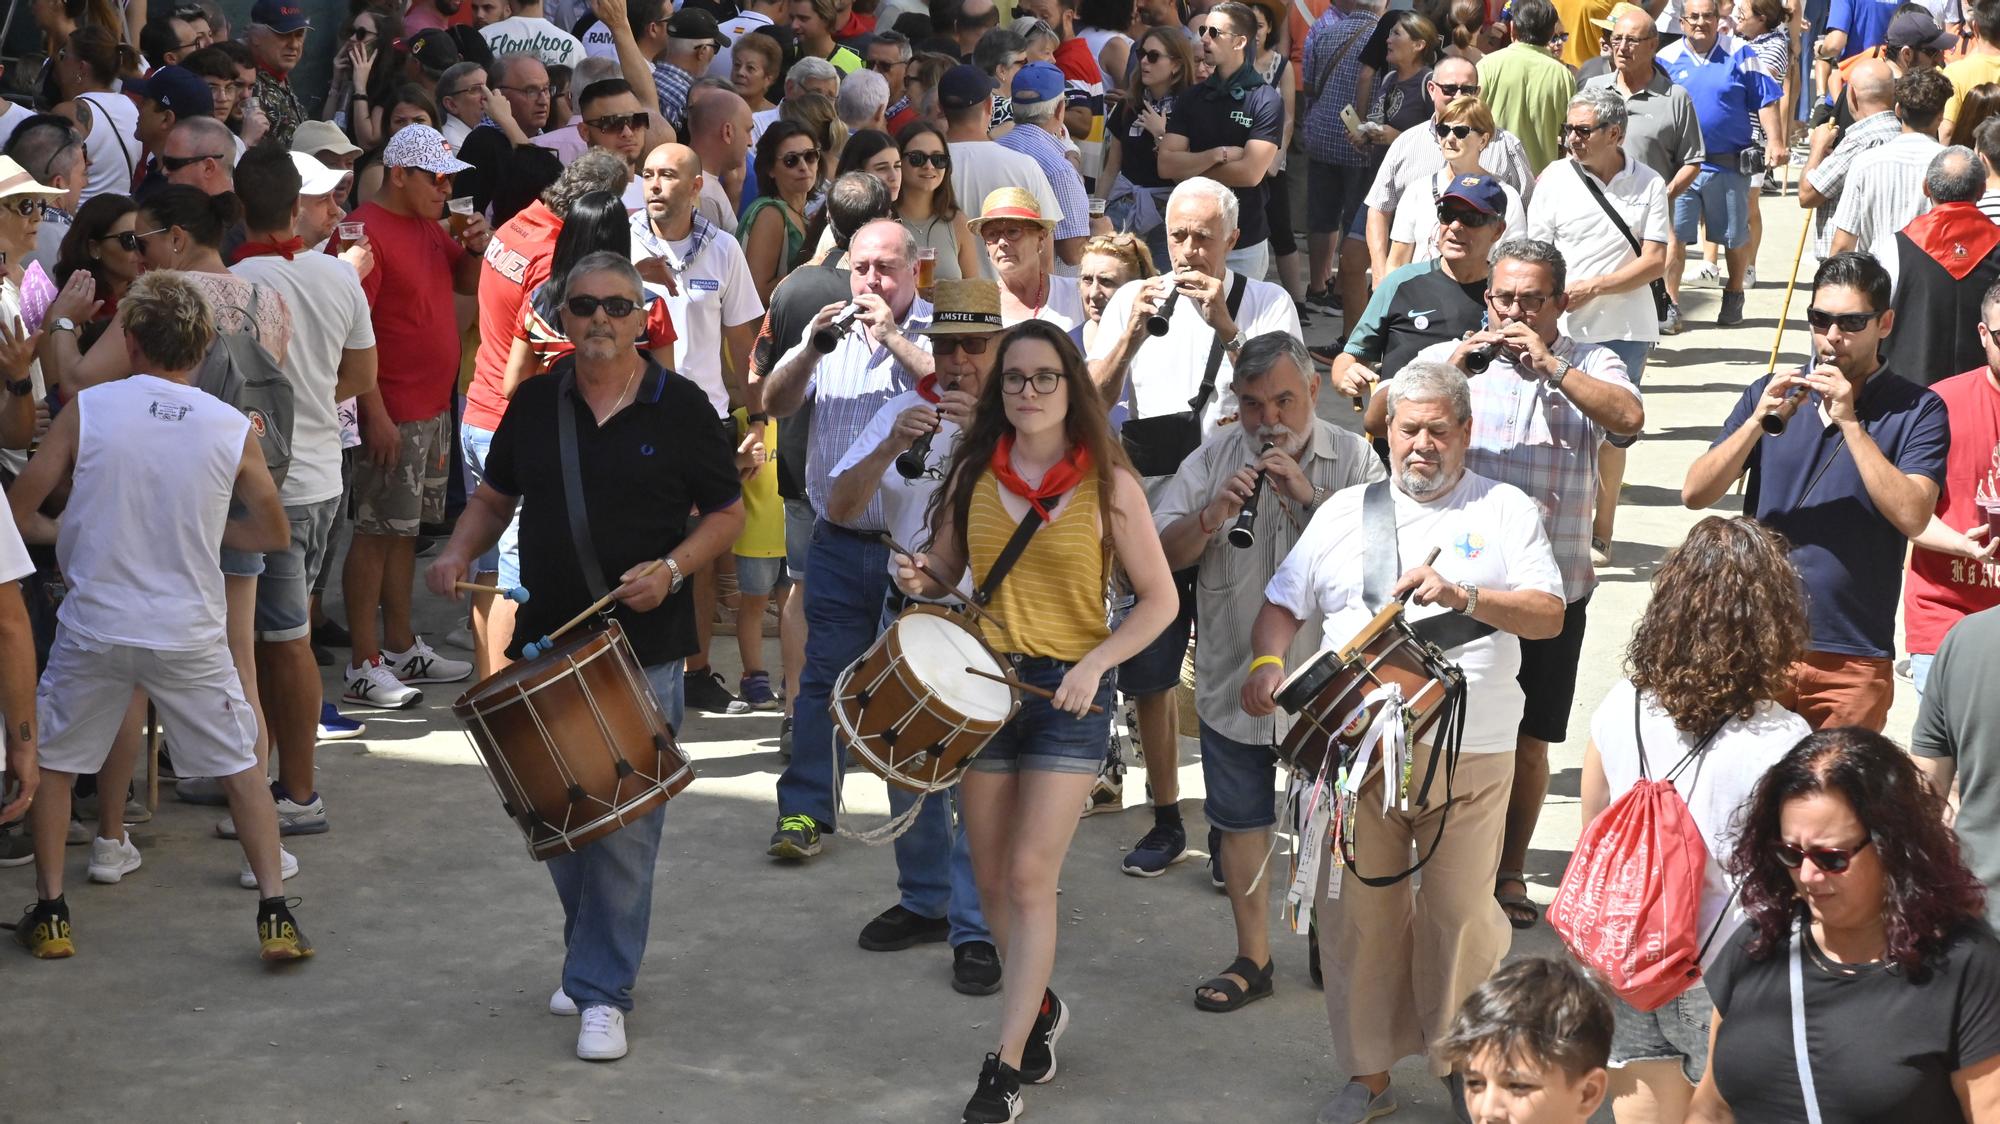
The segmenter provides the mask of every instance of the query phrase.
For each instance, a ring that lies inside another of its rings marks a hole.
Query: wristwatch
[[[51,321],[51,331],[75,332],[78,328],[74,321],[67,317],[59,316]]]
[[[1240,328],[1233,338],[1223,343],[1223,350],[1233,357],[1237,356],[1241,351],[1244,341],[1244,333]]]
[[[1467,615],[1473,614],[1476,610],[1479,597],[1479,589],[1475,583],[1469,581],[1458,583],[1460,589],[1465,593],[1466,603],[1461,612]]]
[[[5,380],[5,388],[12,397],[25,397],[33,391],[33,378],[23,378],[18,380]]]
[[[684,581],[684,577],[678,563],[669,555],[662,560],[670,575],[669,595],[678,592]]]
[[[1547,377],[1546,382],[1550,388],[1559,390],[1563,380],[1569,372],[1573,369],[1573,365],[1567,360],[1559,357],[1555,360],[1556,366],[1553,372]]]

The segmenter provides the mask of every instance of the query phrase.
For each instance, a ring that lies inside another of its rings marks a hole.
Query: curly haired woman
[[[1718,954],[1741,919],[1729,911],[1731,887],[1719,863],[1732,846],[1732,817],[1767,769],[1811,731],[1806,721],[1774,702],[1789,685],[1789,666],[1805,647],[1806,621],[1796,573],[1781,537],[1748,519],[1708,517],[1661,563],[1650,603],[1626,653],[1627,678],[1614,685],[1593,716],[1581,777],[1582,814],[1586,824],[1645,775],[1656,780],[1672,777],[1708,848],[1709,857],[1698,909],[1698,932],[1705,941],[1704,964]],[[1699,982],[1658,1010],[1643,1012],[1614,998],[1615,1030],[1609,1064],[1611,1101],[1618,1124],[1680,1124],[1705,1066],[1710,1001]]]

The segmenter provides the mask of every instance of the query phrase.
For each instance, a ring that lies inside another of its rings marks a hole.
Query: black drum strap
[[[1031,538],[1043,523],[1042,517],[1032,504],[973,595],[975,602],[982,607],[988,604],[999,585],[1024,552]]]
[[[564,365],[557,390],[557,416],[560,468],[563,479],[566,513],[587,589],[594,601],[601,600],[608,591],[591,532],[580,471],[574,402],[576,388],[573,363]]]

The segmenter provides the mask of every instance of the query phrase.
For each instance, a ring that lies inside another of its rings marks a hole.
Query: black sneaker
[[[1724,290],[1721,307],[1717,322],[1719,326],[1734,326],[1742,323],[1745,317],[1744,313],[1745,295],[1743,291],[1734,291]]]
[[[792,757],[793,726],[793,720],[792,716],[786,716],[781,722],[778,751],[781,759],[788,760]]]
[[[789,815],[781,818],[771,838],[767,853],[771,857],[784,859],[803,860],[817,856],[821,852],[820,829],[816,819],[807,815]]]
[[[32,835],[25,823],[0,824],[0,868],[22,866],[32,862],[34,855]]]
[[[69,914],[65,900],[59,897],[52,901],[39,900],[25,910],[15,928],[14,939],[34,957],[44,959],[58,959],[72,957],[75,951],[72,939]]]
[[[312,629],[311,636],[313,643],[328,648],[351,648],[352,642],[350,633],[343,627],[329,619]]]
[[[875,917],[861,931],[858,941],[860,948],[872,951],[901,951],[920,943],[935,943],[947,939],[950,922],[945,918],[929,918],[909,910],[898,903]]]
[[[1020,1073],[1000,1060],[997,1054],[989,1053],[986,1057],[973,1095],[968,1102],[962,1118],[965,1124],[1009,1124],[1019,1118],[1022,1111],[1020,1089],[1022,1082]]]
[[[1042,1009],[1035,1019],[1023,1049],[1018,1075],[1023,1084],[1043,1084],[1053,1079],[1057,1070],[1055,1045],[1066,1029],[1069,1018],[1068,1008],[1051,989],[1046,989]]]
[[[1184,825],[1157,823],[1122,861],[1121,868],[1125,873],[1140,877],[1157,877],[1172,865],[1185,858],[1187,841]]]
[[[953,988],[960,993],[977,996],[991,995],[999,991],[1002,985],[1002,966],[995,946],[987,941],[973,939],[954,948]]]
[[[686,671],[684,675],[685,704],[690,709],[713,713],[730,714],[747,713],[749,708],[729,692],[720,675],[711,667]]]
[[[301,960],[313,955],[313,947],[303,935],[289,909],[287,900],[281,896],[261,900],[256,913],[262,960],[275,962]]]

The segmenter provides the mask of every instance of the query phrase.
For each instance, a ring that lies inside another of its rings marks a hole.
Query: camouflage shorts
[[[448,410],[432,418],[398,424],[402,444],[396,464],[384,473],[364,456],[357,460],[353,481],[353,513],[355,534],[396,537],[416,537],[422,523],[442,523],[450,453],[450,415]]]

